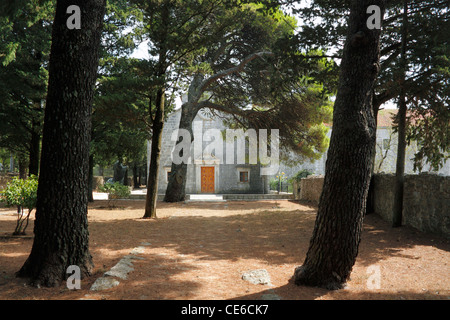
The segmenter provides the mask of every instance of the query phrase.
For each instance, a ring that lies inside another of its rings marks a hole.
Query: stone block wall
[[[434,174],[425,173],[417,175],[405,175],[403,207],[403,224],[413,227],[421,231],[441,235],[445,237],[450,237],[450,176],[446,176]],[[390,223],[392,222],[393,209],[395,189],[395,174],[374,174],[374,209],[376,214],[380,215],[382,219]],[[301,179],[298,193],[294,185],[294,193],[295,199],[311,201],[318,204],[323,185],[323,176],[308,176],[310,177]]]
[[[403,224],[413,227],[421,231],[441,235],[446,237],[450,237],[450,176],[446,176],[434,174],[425,173],[416,175],[405,175],[403,206]],[[388,222],[392,222],[394,196],[395,192],[395,174],[376,174],[374,177],[374,206],[375,212]]]
[[[444,176],[432,174],[421,174],[417,175],[406,175],[405,180],[404,196],[403,203],[404,207],[403,212],[403,220],[404,224],[409,225],[422,231],[446,236],[450,238],[450,176]]]
[[[375,174],[373,178],[374,196],[374,211],[383,218],[383,220],[391,222],[392,221],[395,187],[395,175],[391,174]]]
[[[94,176],[93,179],[93,190],[96,191],[97,191],[100,186],[104,185],[104,177],[100,176]]]
[[[296,199],[310,201],[318,204],[322,190],[324,180],[324,176],[320,175],[321,176],[310,176],[301,179],[298,185],[294,183],[294,196]]]

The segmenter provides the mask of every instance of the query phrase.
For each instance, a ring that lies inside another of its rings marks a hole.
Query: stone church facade
[[[202,141],[201,152],[196,152],[191,148],[189,163],[187,169],[186,194],[193,194],[209,193],[216,194],[262,194],[269,193],[269,181],[275,177],[276,173],[271,175],[262,175],[263,167],[259,164],[248,164],[247,158],[244,164],[237,164],[238,160],[232,164],[225,163],[225,155],[221,158],[216,156],[213,152],[208,153],[206,148],[215,138],[208,135],[208,129],[217,129],[223,132],[227,129],[220,117],[212,117],[203,111],[199,111],[193,123],[194,144]],[[375,173],[381,172],[390,173],[395,172],[396,152],[396,136],[393,132],[392,125],[392,117],[396,110],[380,110],[378,117],[377,140],[377,151],[375,163]],[[172,151],[175,146],[176,135],[182,111],[178,110],[168,116],[163,130],[159,177],[158,194],[165,194],[172,163]],[[284,172],[287,178],[294,176],[299,170],[306,169],[316,175],[324,175],[327,156],[326,151],[320,159],[312,162],[307,161],[294,167],[289,167],[280,162],[278,172]],[[407,147],[405,169],[405,173],[414,175],[412,158],[417,148],[414,144]],[[447,162],[436,174],[450,176],[450,162]],[[226,144],[223,134],[223,155],[226,151]],[[245,155],[249,154],[248,145],[246,145]],[[148,145],[148,160],[150,157],[150,145]],[[236,156],[237,143],[233,147]],[[332,127],[326,135],[331,136]],[[423,171],[432,171],[426,166]]]
[[[268,193],[269,188],[267,176],[261,175],[261,165],[259,164],[241,164],[228,164],[220,157],[216,156],[215,152],[208,152],[207,147],[215,138],[208,135],[208,129],[217,129],[223,132],[227,129],[220,118],[215,117],[211,117],[201,110],[198,113],[193,123],[194,142],[191,150],[187,168],[186,194],[192,194],[207,193],[214,194],[234,194],[238,193],[259,194]],[[168,178],[171,172],[172,158],[172,152],[176,144],[176,135],[182,111],[178,110],[168,116],[164,126],[162,140],[160,164],[158,188],[158,194],[164,194],[167,188]],[[200,142],[203,144],[201,148],[201,153],[194,151],[194,144]],[[225,155],[226,149],[226,144],[223,140],[223,154]],[[149,143],[148,148],[148,159],[150,159],[150,153],[151,147]],[[236,152],[237,145],[233,147]]]

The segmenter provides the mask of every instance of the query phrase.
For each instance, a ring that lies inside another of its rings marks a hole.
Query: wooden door
[[[214,167],[201,167],[201,192],[204,193],[214,193],[215,189],[215,179],[214,175],[215,171],[214,172]]]

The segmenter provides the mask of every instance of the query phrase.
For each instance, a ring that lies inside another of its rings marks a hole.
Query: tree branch
[[[242,71],[246,65],[257,58],[261,58],[265,55],[273,55],[273,52],[263,51],[261,52],[253,53],[248,56],[240,63],[236,66],[225,70],[215,74],[203,81],[200,85],[197,92],[201,93],[205,91],[210,85],[218,80],[227,76],[234,73],[238,73]]]
[[[238,108],[228,107],[224,105],[215,103],[209,100],[205,100],[198,103],[197,106],[199,110],[203,108],[208,108],[223,112],[229,114],[238,114],[236,113],[242,114],[242,110],[241,110]]]
[[[396,42],[398,43],[395,43],[387,47],[383,48],[380,52],[380,56],[383,56],[390,52],[390,51],[399,49],[401,46],[401,42]]]

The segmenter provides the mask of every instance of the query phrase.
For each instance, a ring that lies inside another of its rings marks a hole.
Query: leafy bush
[[[16,177],[8,184],[4,190],[0,192],[0,201],[5,202],[8,207],[17,206],[17,222],[15,230],[13,234],[15,235],[24,234],[29,222],[29,217],[31,213],[36,206],[38,182],[37,176],[32,175],[27,179],[20,179]],[[23,209],[28,209],[28,213],[26,216]]]
[[[269,183],[270,187],[270,190],[278,190],[279,188],[279,180],[278,178],[274,178],[272,179],[271,179]]]
[[[109,193],[108,194],[108,203],[109,207],[114,207],[113,202],[118,199],[122,198],[126,198],[130,196],[130,191],[128,187],[124,185],[119,182],[115,182],[113,183],[105,183],[104,185],[99,187],[99,192]]]
[[[306,169],[303,169],[299,171],[291,178],[290,177],[290,182],[297,181],[297,182],[301,180],[301,178],[305,178],[313,174],[313,173]]]

